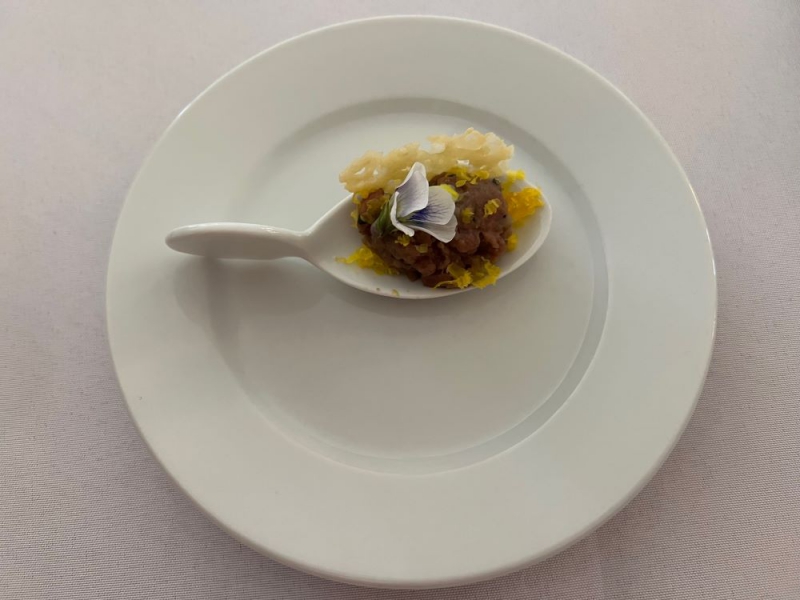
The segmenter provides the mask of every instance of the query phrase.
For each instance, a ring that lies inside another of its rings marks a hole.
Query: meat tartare
[[[352,195],[356,207],[352,214],[356,226],[362,237],[363,246],[343,261],[386,274],[402,274],[429,287],[444,288],[485,287],[494,283],[501,272],[495,261],[504,254],[515,249],[517,241],[515,230],[543,204],[540,191],[524,184],[524,172],[506,170],[506,164],[514,150],[498,137],[470,129],[460,135],[431,137],[432,151],[422,150],[418,144],[411,144],[383,155],[375,152],[367,153],[344,171],[340,178]]]

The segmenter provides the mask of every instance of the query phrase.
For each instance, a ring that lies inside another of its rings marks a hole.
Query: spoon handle
[[[166,238],[166,244],[175,251],[212,258],[268,260],[289,257],[306,257],[305,247],[308,235],[269,226],[241,223],[205,223],[180,227],[171,231]]]

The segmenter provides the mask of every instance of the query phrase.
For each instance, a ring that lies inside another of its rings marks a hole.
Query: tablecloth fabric
[[[664,599],[787,600],[800,598],[800,174],[800,3],[795,0],[661,1],[452,0],[224,1],[0,1],[0,597],[12,599],[401,599],[450,600],[507,599]],[[126,191],[151,146],[177,113],[214,79],[260,50],[309,29],[349,19],[391,13],[428,13],[469,17],[513,28],[565,49],[619,86],[655,123],[682,162],[702,204],[715,249],[719,283],[718,337],[709,376],[695,415],[672,456],[639,496],[594,534],[547,562],[497,580],[451,590],[377,591],[328,582],[294,571],[254,553],[218,529],[179,491],[145,448],[127,413],[113,373],[104,324],[105,269],[114,227]]]

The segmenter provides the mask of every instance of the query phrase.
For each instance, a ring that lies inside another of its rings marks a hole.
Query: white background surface
[[[391,1],[239,2],[14,2],[0,2],[0,598],[125,598],[514,599],[797,599],[800,593],[800,225],[800,6],[796,1],[676,2]],[[300,574],[251,552],[217,529],[169,482],[135,432],[115,382],[105,336],[104,293],[106,263],[116,217],[127,189],[150,147],[175,115],[214,79],[259,50],[308,29],[352,18],[401,12],[458,15],[508,26],[550,42],[588,64],[621,88],[657,125],[683,164],[705,211],[716,253],[720,299],[718,338],[709,378],[693,421],[666,465],[631,504],[596,533],[548,562],[502,579],[457,590],[386,592],[353,588]]]

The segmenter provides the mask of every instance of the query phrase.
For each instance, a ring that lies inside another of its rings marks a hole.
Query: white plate
[[[155,148],[130,191],[116,232],[108,275],[108,321],[113,357],[130,411],[158,460],[190,497],[231,535],[281,562],[332,579],[374,586],[427,587],[459,584],[504,574],[551,555],[589,532],[625,504],[653,474],[675,443],[691,414],[708,366],[715,323],[715,274],[702,214],[681,168],[653,127],[619,91],[583,65],[545,44],[493,26],[449,19],[406,17],[355,22],[310,33],[263,52],[214,84],[180,115]],[[402,302],[353,291],[298,261],[269,264],[213,263],[172,253],[163,242],[166,232],[182,224],[232,219],[303,229],[343,196],[337,172],[366,149],[386,149],[436,133],[455,133],[469,126],[494,131],[516,146],[514,164],[541,185],[555,212],[550,238],[532,261],[494,288],[428,302]]]

